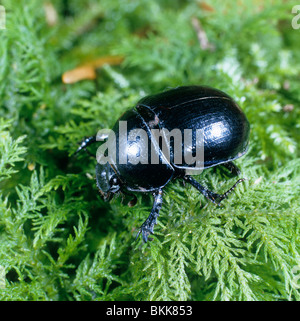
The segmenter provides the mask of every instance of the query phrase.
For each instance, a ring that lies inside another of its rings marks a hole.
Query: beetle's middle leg
[[[159,212],[162,206],[162,196],[163,192],[161,188],[155,192],[154,193],[154,201],[152,209],[150,214],[146,220],[142,225],[136,237],[136,240],[141,233],[143,239],[146,243],[150,234],[153,234],[153,229],[155,224],[157,224],[157,217],[159,216]]]
[[[237,176],[241,173],[240,169],[231,161],[226,163],[224,163],[220,165],[226,168],[233,174]]]
[[[185,175],[183,178],[183,179],[194,187],[199,191],[207,198],[211,201],[216,204],[220,204],[220,202],[226,198],[235,188],[237,185],[245,180],[245,178],[240,179],[227,191],[223,194],[218,194],[211,191],[206,188],[198,183],[197,181],[190,176],[189,175]]]

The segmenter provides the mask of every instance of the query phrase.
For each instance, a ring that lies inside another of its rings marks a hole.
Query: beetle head
[[[109,163],[103,164],[101,164],[97,163],[96,168],[96,179],[97,185],[101,194],[102,195],[104,200],[107,201],[111,200],[114,194],[118,192],[120,189],[119,180]]]

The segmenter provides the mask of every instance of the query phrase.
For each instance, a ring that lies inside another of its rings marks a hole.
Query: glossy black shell
[[[149,138],[151,137],[151,129],[155,128],[160,129],[164,128],[170,131],[175,128],[180,129],[183,134],[184,129],[202,129],[204,134],[204,169],[231,161],[240,157],[246,152],[248,144],[250,127],[246,117],[238,105],[234,102],[232,98],[223,92],[212,88],[199,86],[186,86],[173,89],[154,95],[148,96],[140,100],[135,108],[123,114],[116,124],[113,129],[116,134],[117,146],[120,138],[118,134],[119,128],[119,121],[127,121],[127,131],[140,128],[144,129],[147,133]],[[176,165],[171,161],[164,162],[165,158],[159,146],[155,146],[155,151],[161,160],[160,164],[151,164],[150,155],[148,164],[140,164],[136,165],[115,163],[111,164],[113,169],[129,191],[150,191],[162,187],[168,183],[176,171],[189,168],[189,164]],[[128,150],[122,143],[117,152],[121,155],[127,154]],[[190,148],[194,150],[196,142],[194,137]],[[143,148],[139,142],[134,141],[138,148]],[[171,155],[173,150],[171,145]]]

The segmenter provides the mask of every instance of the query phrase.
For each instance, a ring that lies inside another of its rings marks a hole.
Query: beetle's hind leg
[[[197,181],[190,176],[189,175],[185,175],[183,178],[183,179],[194,187],[199,191],[207,198],[214,203],[219,205],[221,201],[225,199],[235,188],[237,185],[245,180],[244,178],[240,179],[227,191],[223,194],[218,194],[211,191],[206,188],[198,183]]]
[[[153,193],[154,197],[154,201],[152,209],[150,214],[146,220],[142,225],[136,237],[136,240],[141,233],[143,238],[144,242],[147,242],[149,235],[154,233],[153,230],[155,224],[157,224],[157,217],[159,216],[159,212],[161,208],[162,204],[162,193],[163,195],[162,189],[160,189]]]

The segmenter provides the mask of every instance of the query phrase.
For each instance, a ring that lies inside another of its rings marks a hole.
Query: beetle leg
[[[245,180],[245,178],[240,179],[227,191],[223,194],[218,194],[211,191],[201,185],[189,175],[187,175],[183,177],[184,180],[189,183],[199,191],[207,198],[215,204],[218,204],[218,206],[223,199],[224,199],[234,190],[237,185]]]
[[[128,206],[131,207],[135,206],[137,202],[137,198],[134,194],[130,193],[126,192],[128,191],[122,190],[122,194],[124,194],[124,196],[129,196],[133,198],[128,202]]]
[[[224,163],[220,166],[223,166],[228,169],[231,173],[237,176],[241,173],[240,169],[232,162],[227,162],[229,163]]]
[[[146,243],[150,234],[153,234],[153,229],[155,224],[157,224],[157,217],[159,216],[159,212],[162,206],[162,193],[163,195],[162,189],[160,189],[153,193],[154,197],[154,201],[152,209],[150,214],[146,220],[142,225],[136,237],[136,240],[141,233],[143,239]]]
[[[93,155],[86,149],[87,147],[88,146],[96,142],[96,136],[90,136],[90,137],[83,139],[81,143],[80,144],[79,148],[76,150],[75,154],[76,154],[82,150],[84,149],[89,155],[95,157],[95,155]]]

